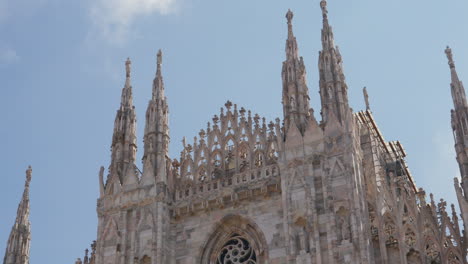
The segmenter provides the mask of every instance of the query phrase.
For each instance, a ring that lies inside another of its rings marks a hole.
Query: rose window
[[[224,245],[220,251],[216,260],[216,264],[256,264],[257,260],[255,252],[248,241],[243,237],[235,233]]]

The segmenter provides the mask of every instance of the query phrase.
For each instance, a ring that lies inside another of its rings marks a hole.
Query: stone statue
[[[363,93],[365,101],[366,106],[366,110],[370,110],[369,98],[366,87],[363,88]]]
[[[161,49],[160,49],[157,54],[157,64],[160,65],[162,64],[162,53]]]
[[[126,77],[130,77],[131,71],[131,63],[130,58],[127,58],[125,65],[126,65]]]
[[[339,221],[340,229],[343,241],[344,240],[349,240],[350,238],[350,227],[348,222],[346,218],[346,216],[340,216]]]

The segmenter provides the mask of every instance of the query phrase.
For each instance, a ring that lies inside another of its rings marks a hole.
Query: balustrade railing
[[[273,165],[269,165],[261,168],[255,169],[235,174],[231,176],[226,175],[220,178],[201,181],[199,182],[193,182],[193,184],[185,184],[180,186],[176,186],[175,196],[175,200],[178,201],[185,200],[196,195],[200,195],[212,192],[226,187],[242,185],[253,182],[268,178],[275,177],[279,176],[279,167],[275,164]]]

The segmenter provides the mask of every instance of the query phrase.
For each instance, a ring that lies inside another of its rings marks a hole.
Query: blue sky
[[[321,14],[318,1],[241,0],[235,1],[203,0],[0,0],[0,73],[2,101],[0,105],[0,137],[3,141],[1,153],[0,218],[0,255],[5,246],[22,192],[27,165],[32,164],[31,205],[32,236],[31,263],[73,263],[96,236],[96,201],[98,194],[98,170],[101,165],[108,166],[113,123],[125,77],[124,62],[128,56],[132,59],[132,81],[138,118],[139,154],[141,159],[144,116],[155,71],[156,53],[159,48],[164,49],[163,72],[170,109],[171,155],[178,158],[183,135],[191,140],[228,99],[271,120],[282,115],[281,98],[281,68],[287,31],[284,15],[289,7],[295,14],[293,23],[301,54],[306,62],[312,107],[319,113],[318,78],[317,60],[320,47]],[[450,121],[451,100],[449,87],[450,76],[444,49],[447,44],[452,46],[459,75],[462,80],[468,80],[468,37],[466,33],[468,2],[464,0],[430,1],[424,0],[395,0],[389,1],[359,0],[347,1],[329,0],[330,21],[343,57],[351,105],[355,111],[364,109],[361,87],[368,86],[372,111],[386,140],[401,140],[408,154],[408,163],[418,186],[452,203],[456,202],[453,181],[458,172],[454,155]]]

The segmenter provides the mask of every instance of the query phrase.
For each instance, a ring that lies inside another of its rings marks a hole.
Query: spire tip
[[[455,64],[454,64],[452,51],[450,47],[448,45],[445,50],[446,55],[448,59],[448,63],[450,67],[451,68],[455,68]]]
[[[365,86],[363,89],[363,93],[365,101],[366,106],[366,110],[370,110],[369,98],[368,94],[367,89]]]
[[[288,10],[286,14],[286,16],[288,24],[290,24],[292,20],[294,15],[292,11],[289,9]]]
[[[26,179],[28,183],[31,181],[32,175],[32,168],[29,164],[27,171],[26,169]]]
[[[320,3],[320,6],[322,10],[322,12],[324,16],[328,13],[327,8],[327,2],[326,0],[322,0]]]
[[[126,71],[126,77],[130,77],[131,69],[131,62],[130,58],[127,58],[126,63],[125,61]]]
[[[159,49],[157,55],[157,63],[158,65],[162,64],[162,53],[161,49]]]

